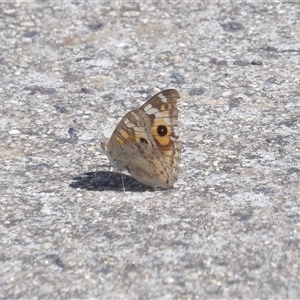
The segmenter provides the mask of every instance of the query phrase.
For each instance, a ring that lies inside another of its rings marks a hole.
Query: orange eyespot
[[[159,125],[157,128],[157,132],[159,136],[163,137],[164,136],[168,133],[168,130],[166,126],[164,125]]]

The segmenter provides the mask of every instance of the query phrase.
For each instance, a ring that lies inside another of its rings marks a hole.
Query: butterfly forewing
[[[178,136],[176,132],[177,128],[178,113],[177,102],[180,98],[179,94],[176,90],[172,89],[168,89],[161,92],[154,96],[143,105],[142,107],[148,116],[151,122],[151,131],[157,146],[161,153],[162,157],[165,162],[167,166],[171,167],[172,173],[174,178],[174,182],[178,179],[178,169],[181,156],[181,149],[178,140]]]

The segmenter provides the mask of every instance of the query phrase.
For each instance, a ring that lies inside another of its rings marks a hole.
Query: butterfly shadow
[[[95,191],[122,191],[123,193],[125,187],[125,191],[142,192],[148,190],[152,190],[152,189],[140,183],[130,176],[122,173],[122,176],[119,172],[103,171],[99,171],[95,172],[89,172],[82,175],[79,175],[72,178],[73,182],[69,186],[73,188],[77,188]],[[121,181],[123,176],[123,182]]]

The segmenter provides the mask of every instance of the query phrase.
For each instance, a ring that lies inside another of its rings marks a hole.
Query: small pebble
[[[174,278],[170,277],[166,277],[165,279],[164,277],[163,283],[168,284],[174,283]]]

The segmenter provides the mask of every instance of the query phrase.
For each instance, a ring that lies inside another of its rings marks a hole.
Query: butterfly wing
[[[176,90],[170,89],[161,92],[149,99],[140,109],[134,110],[126,114],[117,126],[110,139],[108,144],[103,147],[112,164],[120,170],[126,170],[138,181],[149,186],[156,187],[172,188],[178,177],[178,167],[181,153],[178,141],[178,137],[175,132],[178,116],[177,101],[180,97]]]
[[[177,103],[180,98],[179,93],[174,89],[168,89],[157,94],[150,99],[141,107],[145,112],[149,118],[151,123],[151,132],[155,142],[160,152],[165,165],[169,170],[169,181],[172,182],[172,186],[177,181],[178,177],[179,164],[181,157],[181,148],[178,140],[179,136],[176,132],[178,125],[178,112]]]

